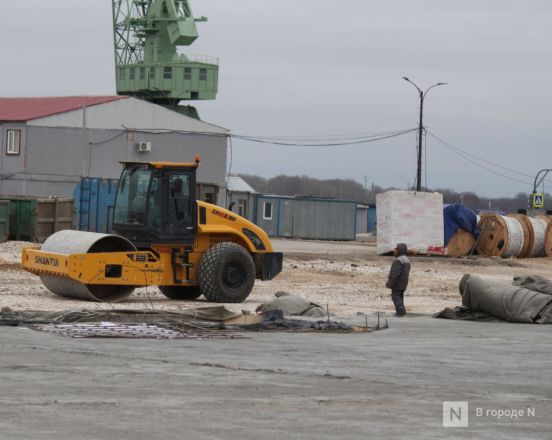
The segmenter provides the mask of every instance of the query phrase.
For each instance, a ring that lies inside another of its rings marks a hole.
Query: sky
[[[449,83],[428,92],[424,107],[424,124],[430,133],[461,151],[461,156],[432,136],[427,137],[423,176],[428,186],[475,192],[487,196],[509,196],[532,190],[533,177],[541,168],[552,168],[551,140],[552,116],[552,1],[546,0],[312,0],[190,0],[195,16],[208,16],[209,22],[199,24],[200,37],[185,53],[211,55],[220,58],[219,96],[213,101],[195,103],[203,120],[228,128],[235,134],[261,136],[314,136],[331,139],[336,135],[367,134],[413,128],[418,124],[419,99],[415,88],[401,78],[406,75],[424,89],[439,81]],[[111,0],[63,0],[14,2],[1,0],[3,21],[0,31],[2,58],[0,96],[53,96],[115,93]],[[233,140],[231,173],[246,173],[270,177],[281,174],[329,178],[350,178],[362,183],[406,188],[414,184],[416,172],[416,132],[383,141],[351,146],[327,147],[284,147]]]

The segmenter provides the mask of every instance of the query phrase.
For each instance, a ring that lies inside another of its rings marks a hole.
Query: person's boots
[[[401,317],[402,316],[406,315],[406,309],[404,303],[404,295],[405,291],[400,291],[400,300],[402,313]]]
[[[404,306],[403,297],[404,297],[404,293],[403,291],[393,290],[391,296],[393,302],[395,307],[396,312],[396,316],[400,317],[405,315],[406,314],[406,310]]]

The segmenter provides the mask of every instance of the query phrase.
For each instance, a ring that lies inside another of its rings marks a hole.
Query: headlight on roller
[[[266,249],[263,242],[262,241],[254,232],[244,227],[243,232],[248,238],[252,243],[256,249],[256,250],[260,251],[264,251]]]

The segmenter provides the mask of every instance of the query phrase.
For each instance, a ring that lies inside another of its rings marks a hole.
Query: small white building
[[[238,176],[229,176],[227,179],[227,208],[233,212],[237,213],[237,214],[250,220],[253,220],[253,211],[256,191],[244,180]]]

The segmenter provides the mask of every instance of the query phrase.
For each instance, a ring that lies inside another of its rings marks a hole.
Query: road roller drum
[[[119,252],[136,251],[135,245],[123,237],[111,235],[69,230],[65,230],[56,233],[49,237],[42,246],[41,251],[66,255],[79,254],[90,254],[104,252]],[[134,286],[83,284],[66,276],[60,276],[43,274],[39,276],[43,283],[51,292],[64,297],[92,301],[119,302],[129,297],[134,290]]]

